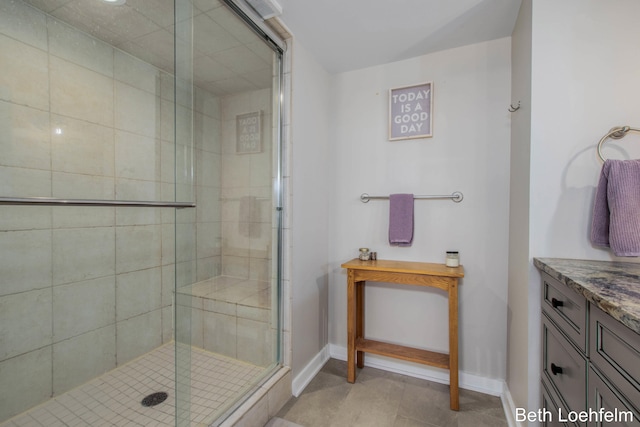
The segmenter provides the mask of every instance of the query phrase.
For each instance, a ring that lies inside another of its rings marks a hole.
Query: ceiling
[[[277,0],[284,10],[280,18],[296,38],[329,73],[336,73],[393,62],[442,50],[510,36],[513,30],[522,0]]]
[[[437,51],[504,37],[511,35],[522,0],[275,0],[282,6],[283,12],[280,18],[294,36],[328,72],[335,73],[393,62]],[[191,0],[194,6],[193,34],[194,38],[194,78],[197,85],[217,95],[223,95],[269,87],[272,82],[272,69],[273,52],[238,18],[218,0]],[[58,19],[164,70],[173,73],[174,55],[174,0],[128,0],[122,5],[111,5],[99,0],[24,0]]]
[[[273,65],[273,51],[261,40],[232,12],[218,0],[193,0],[193,76],[196,85],[216,95],[225,95],[270,87],[272,83]],[[122,5],[109,4],[101,0],[23,0],[33,6],[70,25],[169,73],[174,73],[174,0],[128,0]],[[74,49],[73,40],[69,40],[69,48]]]

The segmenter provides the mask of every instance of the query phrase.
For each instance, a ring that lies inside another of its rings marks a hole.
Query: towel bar
[[[414,199],[450,199],[457,203],[461,202],[463,199],[463,194],[457,191],[449,195],[414,195]],[[360,197],[361,202],[367,203],[371,200],[376,199],[389,199],[389,196],[371,196],[367,193],[363,193]]]
[[[96,206],[105,207],[109,206],[118,207],[147,207],[170,208],[192,208],[197,206],[192,202],[176,202],[154,201],[122,200],[107,200],[85,199],[65,199],[42,197],[29,197],[25,198],[11,197],[0,197],[0,205],[29,205],[52,206]]]
[[[618,127],[613,127],[608,133],[601,138],[597,146],[597,153],[602,162],[606,161],[605,160],[601,150],[604,143],[608,138],[619,139],[623,138],[630,131],[636,132],[640,132],[640,129],[627,126],[622,126]]]

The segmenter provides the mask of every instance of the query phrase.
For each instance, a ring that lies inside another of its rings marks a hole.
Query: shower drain
[[[142,406],[149,407],[157,405],[163,402],[168,398],[168,394],[165,392],[157,392],[149,395],[144,398],[141,402]]]

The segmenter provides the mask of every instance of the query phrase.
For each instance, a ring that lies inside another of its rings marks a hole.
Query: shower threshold
[[[137,426],[173,426],[175,422],[175,360],[174,343],[170,342],[93,380],[43,403],[0,424],[0,427],[56,427],[60,426],[87,427],[114,426],[122,427]],[[203,426],[231,404],[243,392],[249,389],[265,368],[197,348],[191,347],[190,417],[192,426]],[[165,401],[154,406],[143,406],[141,402],[146,396],[157,392],[165,392],[169,395]]]

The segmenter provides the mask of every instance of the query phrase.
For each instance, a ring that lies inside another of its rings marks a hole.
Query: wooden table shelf
[[[446,369],[450,371],[450,409],[459,411],[458,361],[458,279],[464,277],[464,270],[462,266],[453,268],[440,264],[386,260],[362,261],[357,258],[341,265],[347,270],[348,279],[347,284],[347,360],[348,366],[347,381],[354,384],[356,377],[356,366],[360,368],[364,367],[364,353],[375,354]],[[429,351],[364,338],[364,289],[367,281],[385,282],[417,286],[434,287],[448,292],[449,310],[449,354]]]

